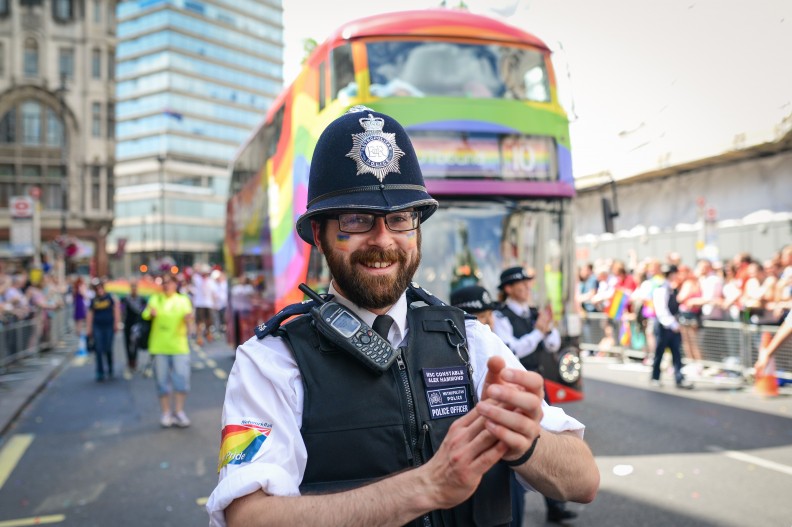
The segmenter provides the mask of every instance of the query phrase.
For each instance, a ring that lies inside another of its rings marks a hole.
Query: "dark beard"
[[[421,257],[421,234],[419,229],[417,236],[417,257],[412,263],[408,263],[408,255],[405,251],[398,249],[385,250],[377,248],[372,248],[365,250],[360,250],[350,254],[350,264],[349,268],[327,240],[323,229],[321,240],[326,260],[337,289],[348,299],[358,306],[369,310],[382,309],[394,305],[407,288],[420,263]],[[358,271],[356,265],[361,263],[379,261],[396,262],[398,266],[397,274],[395,280],[388,276],[370,276]]]

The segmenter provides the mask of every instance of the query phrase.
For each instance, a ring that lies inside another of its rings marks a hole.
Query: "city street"
[[[30,442],[3,485],[2,473],[8,457],[0,452],[0,526],[31,525],[23,520],[42,516],[41,524],[88,527],[121,526],[195,526],[209,523],[203,504],[215,485],[220,432],[220,418],[226,375],[232,364],[232,353],[225,344],[214,342],[193,354],[191,390],[185,407],[193,425],[185,429],[161,429],[159,423],[159,407],[153,379],[138,374],[130,380],[118,375],[115,380],[100,383],[94,382],[94,363],[91,357],[75,357],[67,368],[54,378],[2,439],[2,449]],[[125,361],[117,338],[115,360],[117,371],[122,372]],[[144,354],[142,364],[146,364],[148,356]]]
[[[232,363],[232,353],[225,344],[214,342],[193,354],[192,391],[186,404],[193,425],[186,429],[161,429],[153,380],[140,375],[99,384],[93,380],[93,360],[76,357],[56,375],[0,439],[0,527],[42,524],[70,526],[195,526],[208,524],[203,506],[215,483],[220,415],[226,374]],[[586,400],[564,406],[566,411],[587,424],[586,438],[596,454],[602,477],[601,491],[592,505],[568,504],[581,515],[569,525],[614,526],[789,526],[792,513],[784,497],[792,482],[792,399],[785,388],[780,397],[766,400],[754,394],[751,387],[736,390],[698,384],[694,391],[677,391],[668,380],[664,388],[649,388],[643,365],[588,358],[585,367]],[[526,525],[544,525],[544,501],[535,493],[527,498]]]

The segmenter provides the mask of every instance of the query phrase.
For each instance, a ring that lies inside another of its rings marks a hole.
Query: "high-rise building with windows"
[[[128,273],[163,257],[172,257],[180,267],[199,261],[219,262],[225,222],[225,205],[229,181],[229,162],[283,87],[283,23],[281,0],[127,0],[118,3],[116,168],[116,215],[109,246],[111,253],[121,244],[126,254],[113,265],[117,274]]]
[[[115,107],[114,102],[115,0],[0,0],[0,258],[19,271],[38,263],[44,268],[59,263],[61,271],[103,274],[107,271],[106,238],[113,221]],[[38,212],[34,236],[24,220],[16,221],[13,207],[32,199]]]

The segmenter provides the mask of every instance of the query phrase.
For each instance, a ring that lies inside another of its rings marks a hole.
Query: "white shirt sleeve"
[[[668,307],[669,295],[671,291],[667,284],[662,285],[664,286],[656,287],[652,294],[654,309],[658,322],[664,327],[668,329],[674,330],[678,329],[679,324],[676,318],[671,313]]]
[[[269,494],[281,496],[297,496],[307,461],[307,452],[300,433],[304,395],[300,373],[291,353],[280,338],[268,337],[260,341],[254,337],[237,349],[235,362],[228,380],[222,418],[223,429],[219,465],[219,482],[207,501],[206,508],[210,516],[210,527],[225,527],[224,510],[233,500],[261,489]]]

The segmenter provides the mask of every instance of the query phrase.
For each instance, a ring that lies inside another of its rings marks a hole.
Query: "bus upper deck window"
[[[349,43],[335,48],[331,52],[331,93],[334,99],[342,96],[351,97],[356,96],[358,91],[355,76],[351,46]]]
[[[550,100],[548,80],[544,65],[544,56],[537,52],[525,49],[511,48],[502,48],[499,64],[499,73],[505,88],[503,97],[506,98],[546,102]]]

